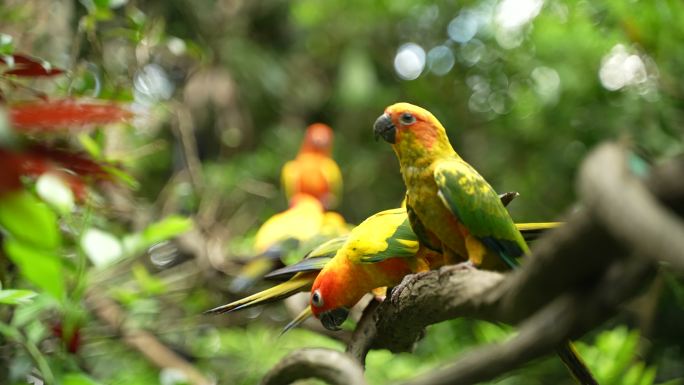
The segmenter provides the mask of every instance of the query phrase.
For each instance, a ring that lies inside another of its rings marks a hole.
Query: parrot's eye
[[[405,125],[409,125],[415,123],[416,121],[415,117],[410,113],[406,112],[405,112],[401,114],[399,118],[400,122]]]
[[[324,305],[324,301],[320,292],[318,289],[314,291],[314,292],[311,299],[312,304],[316,307],[321,307]]]

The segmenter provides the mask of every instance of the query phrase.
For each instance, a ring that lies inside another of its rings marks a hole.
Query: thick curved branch
[[[491,379],[512,370],[529,361],[547,354],[566,341],[569,335],[586,332],[615,314],[617,305],[634,295],[641,286],[652,274],[654,270],[652,266],[640,260],[632,258],[618,263],[610,268],[601,282],[592,292],[579,292],[561,296],[523,322],[520,326],[517,335],[509,341],[483,346],[464,355],[451,366],[431,373],[408,382],[402,385],[420,385],[473,384]]]
[[[684,272],[684,223],[674,214],[657,201],[642,182],[627,169],[628,160],[623,150],[614,145],[604,145],[592,153],[582,167],[580,174],[579,190],[589,210],[622,243],[629,249],[641,255],[653,258],[667,263],[681,272]]]
[[[320,379],[332,385],[366,385],[362,367],[352,358],[347,354],[333,350],[318,348],[298,350],[288,355],[277,365],[269,371],[262,381],[260,385],[286,385],[301,379],[314,378]]]

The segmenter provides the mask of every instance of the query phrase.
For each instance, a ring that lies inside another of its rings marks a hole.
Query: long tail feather
[[[309,290],[315,279],[317,272],[300,274],[287,281],[270,288],[241,299],[228,304],[211,309],[204,312],[206,314],[218,314],[240,310],[262,304],[273,302],[290,296],[298,292]]]
[[[582,385],[598,385],[597,381],[593,376],[590,370],[580,356],[571,342],[567,341],[566,343],[557,349],[557,353],[560,358],[576,380]]]
[[[563,222],[542,222],[538,223],[515,223],[516,227],[521,233],[526,242],[529,242],[535,240],[541,236],[545,232],[549,230],[563,225]]]

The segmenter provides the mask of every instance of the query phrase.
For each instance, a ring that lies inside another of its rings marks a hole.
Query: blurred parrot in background
[[[256,255],[241,270],[231,283],[229,289],[234,292],[242,292],[251,286],[269,272],[282,264],[289,254],[305,249],[313,244],[347,233],[350,229],[340,214],[333,212],[325,212],[321,202],[314,197],[307,194],[300,193],[290,198],[290,207],[286,210],[270,217],[258,230],[255,237],[254,248]]]
[[[300,192],[318,198],[326,209],[335,208],[341,200],[342,186],[342,177],[340,169],[337,164],[331,157],[333,141],[333,130],[328,126],[321,123],[314,123],[307,128],[301,147],[295,159],[286,163],[283,167],[281,174],[282,184],[288,200]]]
[[[428,110],[406,103],[397,103],[387,108],[374,124],[375,138],[381,137],[392,145],[400,164],[401,171],[407,190],[407,210],[411,225],[423,246],[444,252],[450,259],[467,261],[477,267],[499,270],[515,268],[518,264],[518,258],[529,252],[528,246],[492,187],[486,181],[474,168],[463,160],[454,150],[441,123]],[[583,384],[596,384],[596,381],[569,341],[556,351],[577,380]]]

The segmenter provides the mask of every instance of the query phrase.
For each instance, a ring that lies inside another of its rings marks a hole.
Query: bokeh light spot
[[[427,60],[430,71],[435,74],[441,76],[446,74],[453,68],[455,61],[453,53],[449,47],[442,45],[430,49],[427,55]]]
[[[552,68],[542,66],[540,67],[536,67],[531,73],[531,77],[534,82],[534,87],[535,91],[546,104],[555,104],[559,98],[561,81],[559,74]]]
[[[414,43],[407,43],[401,46],[400,45],[394,60],[394,67],[399,77],[405,80],[413,80],[419,77],[421,73],[422,73],[426,63],[426,55],[424,49],[420,46]]]
[[[454,41],[461,43],[465,43],[471,40],[476,35],[478,28],[478,22],[475,15],[469,11],[465,11],[461,13],[449,23],[447,30],[449,37]]]
[[[599,74],[599,78],[603,86],[608,90],[615,91],[630,85],[637,85],[646,82],[648,78],[646,68],[643,61],[638,55],[629,53],[624,45],[618,44],[611,49],[610,53],[603,57]]]

